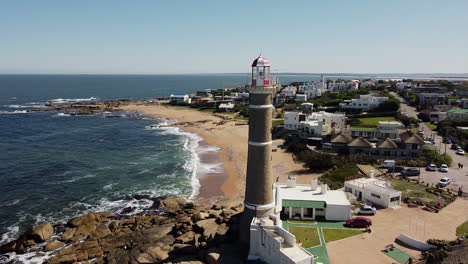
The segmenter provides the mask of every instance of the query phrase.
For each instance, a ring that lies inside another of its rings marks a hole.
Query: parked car
[[[391,167],[387,169],[387,173],[400,172],[405,169],[404,167],[400,166],[393,166],[395,167]]]
[[[355,213],[359,215],[375,215],[376,213],[376,209],[377,208],[366,205],[359,208],[356,208]]]
[[[450,184],[450,179],[448,177],[444,177],[440,179],[437,185],[440,187],[444,187]]]
[[[442,164],[440,167],[439,171],[442,172],[448,172],[448,166],[446,164]]]
[[[456,154],[461,155],[465,155],[465,151],[464,150],[460,148],[460,149],[457,150]]]
[[[357,227],[366,228],[372,225],[372,221],[370,219],[363,217],[355,217],[357,218],[349,219],[346,221],[346,225],[352,227]]]
[[[452,148],[450,149],[457,150],[461,147],[457,144],[452,144],[451,147]]]
[[[437,166],[434,164],[429,164],[426,168],[427,171],[437,171]]]
[[[420,170],[417,168],[408,168],[400,172],[401,174],[401,176],[419,176],[420,174]]]
[[[424,136],[424,131],[421,129],[419,129],[418,132],[419,135]]]
[[[443,143],[448,144],[452,144],[451,140],[448,138],[444,138],[442,142]]]

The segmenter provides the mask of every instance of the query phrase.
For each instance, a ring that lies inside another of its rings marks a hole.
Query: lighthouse
[[[254,217],[259,218],[270,216],[275,206],[273,199],[273,182],[271,170],[272,135],[271,135],[273,107],[272,103],[275,90],[270,74],[270,63],[264,56],[260,56],[252,62],[251,83],[249,90],[249,125],[248,148],[248,156],[244,210],[241,231],[241,241],[248,246],[249,241],[250,223]]]

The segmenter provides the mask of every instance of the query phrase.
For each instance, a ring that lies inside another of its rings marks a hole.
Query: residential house
[[[439,122],[444,120],[447,119],[447,112],[433,111],[434,112],[430,112],[429,115],[430,122]]]
[[[431,85],[427,84],[424,86],[412,87],[411,89],[416,93],[418,94],[423,93],[446,93],[447,91],[447,87],[442,87],[438,85]]]
[[[306,137],[311,136],[318,136],[337,133],[341,131],[344,127],[345,123],[345,115],[342,113],[330,113],[322,111],[317,112],[313,112],[313,104],[309,103],[303,103],[300,111],[290,111],[285,113],[284,127],[289,130],[295,130],[299,131],[301,135]]]
[[[185,94],[186,95],[175,95],[171,94],[170,98],[170,102],[173,103],[186,103],[190,104],[191,103],[191,99],[189,95]]]
[[[335,82],[335,81],[328,83],[328,90],[332,91],[343,90],[357,90],[359,87],[359,81],[355,80],[350,81],[344,82],[345,81],[339,82]]]
[[[218,110],[222,112],[233,112],[234,110],[234,106],[236,106],[232,103],[230,102],[226,103],[222,103],[218,106]]]
[[[371,156],[381,157],[390,158],[388,157],[406,158],[417,157],[423,154],[423,147],[425,143],[423,139],[418,135],[410,130],[400,132],[400,133],[396,139],[386,138],[381,140],[376,143],[372,143],[367,139],[360,137],[353,138],[349,135],[343,134],[337,136],[330,141],[330,143],[325,146],[340,153],[353,154],[358,154],[362,153]]]
[[[401,122],[397,121],[378,121],[377,127],[352,127],[348,126],[347,129],[353,137],[360,137],[374,139],[383,139],[387,138],[396,139],[401,132],[405,127]]]
[[[423,105],[421,106],[428,105],[445,105],[447,101],[447,96],[446,94],[434,93],[421,93],[417,96],[419,96],[419,105]]]
[[[290,86],[285,87],[281,90],[280,94],[286,96],[294,97],[296,95],[297,91],[297,87],[295,86],[290,85]]]
[[[453,120],[457,120],[468,119],[468,109],[452,109],[448,111],[447,112],[447,119]]]
[[[368,80],[363,82],[362,82],[360,86],[361,87],[374,87],[376,85],[374,81]]]
[[[468,88],[456,88],[456,95],[459,96],[464,97],[468,97]]]
[[[295,101],[298,102],[306,102],[307,100],[307,95],[305,94],[296,94]]]
[[[308,82],[300,85],[299,86],[298,91],[303,93],[307,95],[307,98],[313,98],[321,96],[323,90],[325,90],[323,82]]]
[[[368,111],[374,109],[381,103],[389,99],[388,97],[380,97],[369,95],[359,95],[361,96],[357,99],[345,100],[341,103],[339,105],[340,108],[345,109],[360,109],[364,111]]]
[[[391,182],[376,178],[373,177],[369,178],[361,178],[348,181],[345,181],[344,185],[345,187],[345,192],[349,192],[356,196],[358,200],[364,201],[369,204],[378,205],[385,208],[390,208],[395,207],[400,205],[401,203],[402,192],[391,188]]]
[[[399,82],[396,84],[396,88],[399,90],[410,89],[417,86],[415,85],[417,84],[414,84],[410,82]]]

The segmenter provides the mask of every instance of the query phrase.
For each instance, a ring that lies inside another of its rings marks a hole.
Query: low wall
[[[417,240],[402,233],[395,239],[409,246],[422,251],[428,250],[432,248],[437,248],[437,247],[421,241]]]

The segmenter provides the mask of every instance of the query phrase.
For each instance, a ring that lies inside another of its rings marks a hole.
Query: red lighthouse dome
[[[251,66],[254,67],[265,66],[269,67],[270,65],[270,63],[267,58],[263,57],[264,56],[260,56],[254,60]]]

